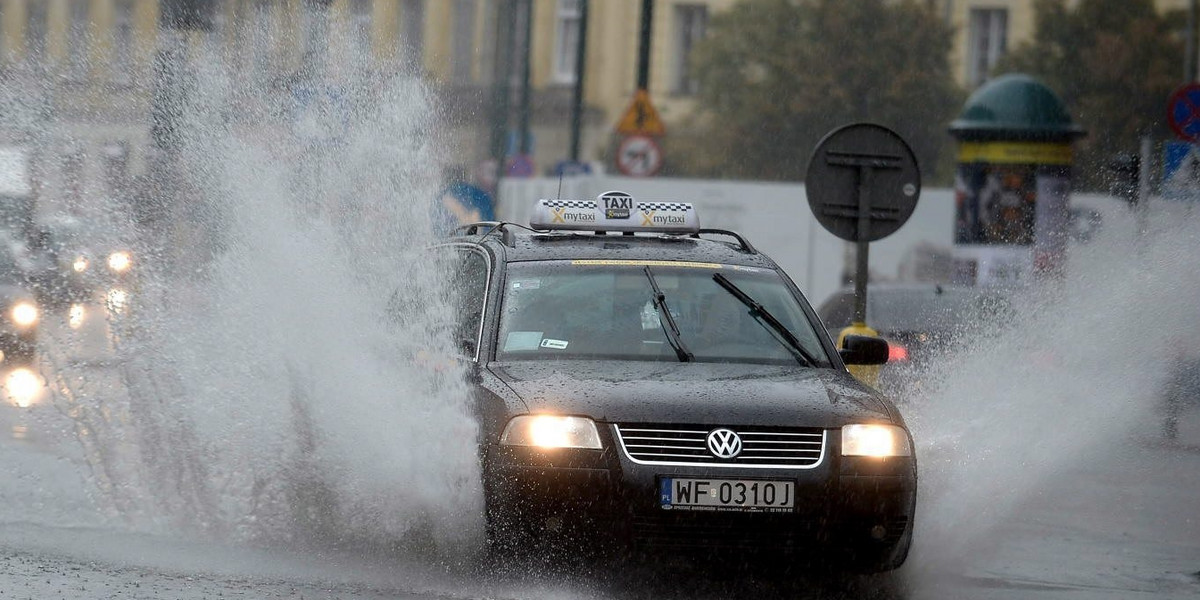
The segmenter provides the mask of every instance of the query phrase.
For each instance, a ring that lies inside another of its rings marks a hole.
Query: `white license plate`
[[[660,481],[660,507],[669,510],[760,512],[791,512],[795,505],[795,482],[786,480],[751,480],[705,479],[662,477]]]

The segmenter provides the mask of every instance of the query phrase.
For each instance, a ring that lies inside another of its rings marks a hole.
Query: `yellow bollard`
[[[852,375],[861,382],[872,387],[877,386],[881,365],[849,365],[847,368]],[[862,322],[853,322],[851,325],[841,330],[836,341],[837,349],[843,349],[845,336],[856,335],[872,337],[879,337],[879,333]]]

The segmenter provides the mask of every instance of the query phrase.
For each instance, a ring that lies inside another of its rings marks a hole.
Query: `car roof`
[[[768,257],[746,245],[686,235],[654,234],[629,235],[625,234],[557,231],[545,232],[509,229],[505,234],[468,235],[451,238],[454,242],[476,243],[487,246],[508,262],[605,259],[618,260],[652,260],[705,262],[776,269],[777,265]]]

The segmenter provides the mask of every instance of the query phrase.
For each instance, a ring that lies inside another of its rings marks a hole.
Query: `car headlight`
[[[891,425],[871,424],[854,424],[842,427],[842,456],[849,456],[890,457],[901,456],[912,456],[912,450],[907,433],[903,428]]]
[[[113,288],[108,291],[105,298],[108,309],[115,313],[123,313],[127,307],[129,302],[129,293],[123,289],[117,288]]]
[[[107,261],[109,268],[113,271],[118,273],[127,271],[130,269],[132,262],[131,254],[126,251],[118,251],[110,254]]]
[[[87,258],[83,256],[80,256],[75,259],[72,266],[74,271],[78,273],[82,273],[86,271],[89,267],[90,263]]]
[[[526,415],[513,418],[507,425],[501,437],[501,445],[530,446],[545,448],[575,448],[598,449],[602,447],[595,423],[589,418],[581,417],[548,415]]]
[[[70,306],[68,314],[68,324],[71,329],[77,329],[83,326],[86,316],[86,309],[84,305],[79,303],[75,303]]]
[[[5,391],[13,404],[22,408],[27,408],[36,403],[45,387],[45,383],[40,376],[25,368],[19,368],[9,373],[4,382]]]
[[[11,312],[12,321],[19,326],[26,327],[33,325],[38,321],[39,315],[37,307],[30,302],[20,302],[15,304]]]

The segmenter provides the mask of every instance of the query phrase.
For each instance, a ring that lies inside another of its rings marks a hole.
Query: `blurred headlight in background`
[[[39,400],[45,388],[42,378],[32,371],[25,368],[19,368],[10,372],[4,380],[5,391],[10,401],[15,405],[22,408],[30,407]]]
[[[90,264],[87,258],[83,256],[78,256],[75,260],[72,266],[75,272],[81,273],[87,270]]]
[[[842,456],[849,456],[892,457],[897,456],[912,456],[911,448],[907,434],[902,428],[891,425],[869,424],[854,424],[842,427]]]
[[[534,446],[544,448],[577,448],[598,449],[602,447],[595,424],[591,419],[580,417],[545,415],[526,415],[512,418],[501,437],[501,444],[517,446]]]
[[[106,295],[106,306],[113,312],[119,314],[124,312],[128,305],[129,296],[125,290],[118,288],[113,288],[108,291]]]
[[[20,302],[13,306],[11,314],[13,322],[22,327],[27,327],[31,326],[37,322],[39,317],[38,310],[36,306],[30,302]]]
[[[82,326],[86,317],[86,307],[82,304],[77,303],[71,305],[68,315],[68,324],[71,329],[77,329]]]
[[[129,270],[132,263],[131,254],[126,251],[118,251],[110,254],[107,262],[110,269],[116,272],[124,272]]]

